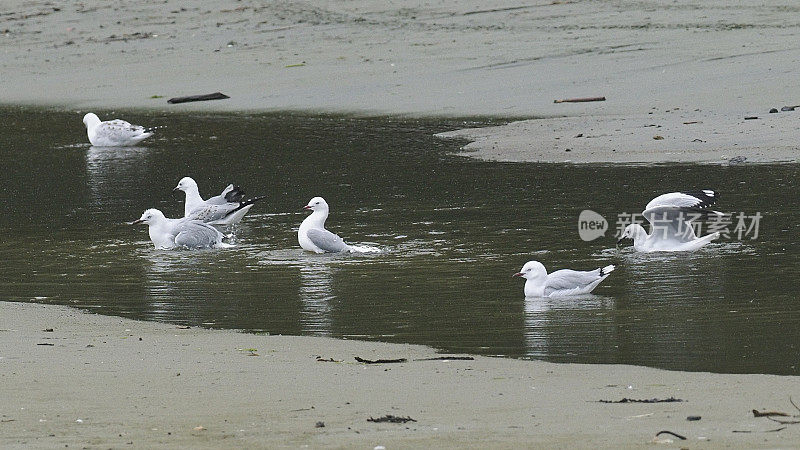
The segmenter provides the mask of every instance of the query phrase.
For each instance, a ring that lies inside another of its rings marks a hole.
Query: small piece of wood
[[[598,400],[598,402],[603,403],[655,403],[678,402],[683,402],[683,400],[672,397],[661,399],[656,398],[650,399],[636,399],[624,398],[620,400],[615,401],[607,400]]]
[[[378,423],[384,422],[395,423],[418,422],[409,416],[407,417],[396,416],[389,414],[391,415],[387,415],[377,418],[373,418],[371,417],[366,421]]]
[[[176,104],[180,103],[202,101],[212,100],[227,99],[231,97],[216,91],[215,93],[209,94],[180,97],[170,98],[167,102],[171,104]]]
[[[605,101],[606,97],[603,96],[599,97],[592,97],[574,98],[562,99],[558,100],[554,100],[554,103],[569,103],[586,102],[590,102]]]
[[[385,359],[369,360],[361,358],[356,356],[355,359],[358,362],[369,364],[373,364],[396,363],[402,363],[407,362],[407,358],[389,359]]]
[[[789,417],[790,415],[786,413],[782,412],[774,411],[759,411],[753,408],[752,412],[755,418],[756,417],[767,417],[774,416]]]
[[[662,434],[668,434],[672,435],[677,438],[681,440],[686,440],[686,437],[676,433],[666,430],[662,430],[656,434],[656,437]]]

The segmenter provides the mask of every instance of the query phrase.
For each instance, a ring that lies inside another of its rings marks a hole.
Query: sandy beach
[[[389,448],[640,448],[648,445],[666,448],[788,448],[800,443],[800,425],[783,425],[752,414],[753,409],[799,414],[789,401],[800,380],[794,377],[673,372],[632,366],[559,364],[477,356],[472,360],[424,360],[443,356],[428,347],[310,337],[269,336],[191,328],[96,315],[62,306],[2,302],[0,306],[0,388],[4,401],[0,409],[0,445],[4,448],[122,448],[185,447],[202,448],[274,448],[278,447]],[[626,399],[678,399],[682,402],[648,403],[601,403]],[[415,419],[405,423],[378,423],[367,421],[387,415]],[[355,357],[372,360],[406,358],[407,363],[359,364]],[[686,437],[685,441],[668,434],[655,435],[664,430]]]
[[[366,0],[303,2],[140,0],[118,4],[92,0],[79,3],[10,0],[0,12],[0,99],[3,103],[45,105],[81,110],[142,108],[172,111],[261,111],[294,110],[380,115],[447,116],[484,116],[543,119],[496,128],[451,134],[475,141],[467,147],[470,156],[503,161],[584,162],[724,162],[739,156],[750,162],[794,161],[800,114],[791,111],[770,115],[769,109],[800,104],[795,68],[800,57],[798,7],[789,3],[676,1],[660,8],[629,1],[539,1],[531,3],[460,1],[390,3]],[[220,91],[231,99],[169,106],[166,98]],[[553,100],[605,95],[605,102],[557,103]]]

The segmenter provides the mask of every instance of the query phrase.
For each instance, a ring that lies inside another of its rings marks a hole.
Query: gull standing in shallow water
[[[172,191],[181,190],[186,194],[184,213],[187,219],[197,220],[214,225],[236,225],[250,209],[254,203],[266,197],[262,196],[244,200],[244,192],[237,186],[230,184],[218,195],[205,200],[201,197],[197,183],[190,177],[183,177]]]
[[[695,251],[720,236],[720,232],[715,232],[699,238],[695,234],[691,221],[704,215],[724,216],[722,213],[707,209],[715,204],[719,195],[713,190],[670,192],[659,196],[649,202],[641,215],[650,223],[651,232],[649,235],[642,226],[634,223],[626,226],[617,243],[627,238],[632,239],[634,249],[639,252],[674,251]]]
[[[155,247],[159,249],[169,249],[177,247],[182,247],[190,249],[196,249],[217,247],[222,248],[231,247],[231,245],[222,243],[223,235],[214,227],[197,220],[177,219],[168,219],[159,209],[147,209],[140,218],[130,223],[132,225],[143,223],[149,225],[149,235]]]
[[[526,279],[524,290],[525,297],[556,297],[580,295],[589,293],[615,269],[615,265],[610,265],[590,271],[578,271],[567,269],[558,270],[548,275],[544,266],[539,261],[528,261],[520,271],[512,276],[517,277],[522,277]]]
[[[88,113],[83,117],[83,122],[87,129],[87,133],[90,143],[95,146],[101,147],[132,146],[137,144],[154,134],[156,127],[147,128],[137,125],[133,125],[126,121],[118,119],[107,121],[100,121],[99,117],[93,113]]]
[[[380,252],[380,249],[368,246],[350,245],[345,243],[341,237],[325,229],[324,225],[329,213],[329,207],[325,200],[321,197],[313,197],[303,209],[312,211],[312,214],[307,217],[301,224],[298,231],[298,240],[301,247],[305,250],[320,253],[330,252],[334,253],[339,252]]]

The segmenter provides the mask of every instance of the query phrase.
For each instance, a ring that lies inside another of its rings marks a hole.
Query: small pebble
[[[697,421],[701,420],[701,416],[687,416],[687,421]]]
[[[777,113],[779,112],[778,109],[774,108],[771,108],[769,111],[769,113]]]
[[[316,428],[321,428],[325,427],[325,426],[324,422],[320,421],[317,421],[315,425]]]

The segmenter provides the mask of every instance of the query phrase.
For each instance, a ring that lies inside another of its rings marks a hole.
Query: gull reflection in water
[[[148,147],[104,147],[90,146],[86,154],[86,163],[88,182],[92,202],[98,206],[107,202],[103,199],[118,199],[123,190],[129,189],[146,175],[147,165],[143,163],[149,152]]]
[[[212,250],[200,250],[196,251],[182,250],[159,250],[148,248],[143,258],[143,265],[145,269],[145,281],[149,306],[147,313],[154,319],[161,320],[192,317],[198,314],[196,303],[206,304],[209,297],[213,297],[214,293],[208,289],[214,284],[209,267],[219,255]]]
[[[525,298],[525,333],[526,355],[530,357],[557,357],[572,353],[578,348],[584,349],[589,344],[587,340],[605,341],[607,337],[598,336],[606,328],[604,322],[610,321],[610,315],[604,313],[614,308],[614,298],[588,294],[586,295],[549,298]]]
[[[301,325],[303,332],[313,335],[330,336],[332,323],[331,315],[331,302],[336,298],[333,294],[332,284],[334,271],[329,258],[313,255],[300,268],[300,279],[299,296],[302,303],[301,319]]]

